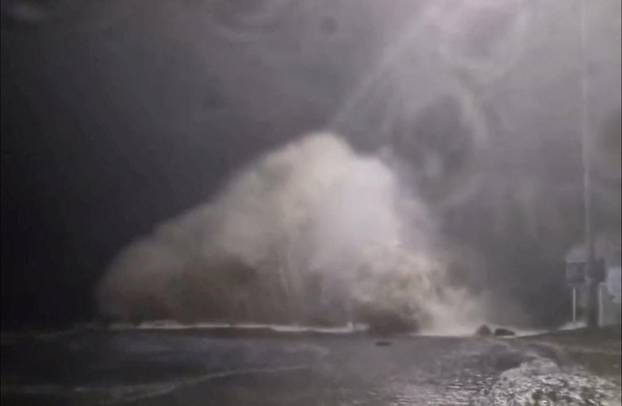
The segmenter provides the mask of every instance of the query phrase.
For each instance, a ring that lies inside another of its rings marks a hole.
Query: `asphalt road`
[[[406,336],[383,339],[366,335],[252,334],[218,334],[205,330],[78,330],[66,333],[18,336],[2,335],[2,404],[29,405],[87,405],[110,404],[147,405],[435,405],[519,405],[527,404],[598,405],[619,405],[619,387],[610,381],[593,375],[553,348],[524,340],[465,337],[420,337]]]

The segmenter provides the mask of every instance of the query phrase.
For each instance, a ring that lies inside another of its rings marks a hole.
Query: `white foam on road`
[[[578,321],[574,322],[569,322],[558,328],[558,330],[574,330],[578,329],[585,328],[587,327],[587,323],[584,321]]]
[[[486,323],[477,323],[473,324],[466,324],[460,325],[444,326],[426,329],[420,332],[410,334],[414,336],[425,336],[448,337],[470,337],[475,336],[476,331],[481,325],[486,324],[493,333],[495,329],[500,328],[513,331],[515,334],[511,336],[505,336],[502,338],[515,338],[520,337],[533,336],[550,332],[550,330],[544,329],[530,329],[520,328],[504,325],[498,325]]]
[[[150,322],[145,322],[135,325],[127,323],[115,323],[108,328],[111,330],[208,330],[212,329],[249,330],[256,330],[263,329],[283,333],[312,333],[335,334],[349,334],[366,331],[368,326],[361,323],[354,324],[350,323],[342,326],[328,327],[305,325],[267,324],[255,323],[181,323],[173,321],[154,321]]]
[[[518,367],[510,369],[502,373],[489,392],[474,403],[479,406],[544,404],[573,406],[586,405],[620,405],[620,390],[618,386],[609,381],[591,374],[580,368],[575,368],[571,370],[564,370],[551,360],[546,358],[537,357],[529,361],[524,362]]]

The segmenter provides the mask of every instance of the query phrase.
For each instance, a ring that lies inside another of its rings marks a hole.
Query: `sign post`
[[[590,267],[590,263],[589,256],[581,256],[566,260],[566,280],[567,284],[572,290],[572,319],[573,323],[577,321],[577,288],[583,286],[587,291],[587,302],[587,321],[590,325],[590,311],[596,311],[596,318],[593,322],[598,324],[600,316],[600,309],[602,305],[598,291],[590,292],[594,287],[598,288],[600,282],[604,280],[605,270],[605,264],[603,259],[593,260]],[[591,303],[592,298],[596,300],[596,303]]]
[[[583,261],[577,260],[579,261],[566,261],[566,282],[570,287],[572,291],[572,320],[573,324],[577,322],[577,288],[585,284],[586,280],[586,263]]]
[[[575,324],[576,324],[577,320],[576,315],[577,314],[576,309],[576,288],[574,285],[572,288],[572,323]]]

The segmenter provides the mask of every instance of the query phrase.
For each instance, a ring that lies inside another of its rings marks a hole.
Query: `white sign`
[[[585,278],[586,264],[583,262],[566,262],[566,280],[569,286],[576,286],[581,285],[585,282]]]
[[[621,304],[621,266],[607,268],[607,274],[606,285],[609,293],[613,298],[613,302],[617,304]]]

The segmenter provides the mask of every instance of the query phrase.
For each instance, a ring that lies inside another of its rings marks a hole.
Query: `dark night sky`
[[[303,100],[296,105],[287,105],[280,91],[295,92],[297,88],[274,89],[264,82],[277,74],[243,46],[208,38],[209,32],[202,34],[204,15],[191,16],[195,10],[206,12],[206,6],[163,3],[153,8],[144,1],[106,7],[97,2],[50,3],[48,15],[40,21],[15,20],[3,9],[2,62],[2,273],[3,321],[57,321],[90,315],[90,289],[116,251],[135,236],[148,232],[155,223],[204,201],[235,168],[263,150],[327,120],[324,115],[336,101],[332,94],[323,95],[325,100]],[[318,76],[319,86],[328,87],[332,79],[323,67],[308,66],[305,70],[292,71],[292,75]],[[264,102],[283,110],[279,113],[262,105],[258,115],[248,100],[251,93],[264,95]],[[226,64],[249,64],[242,72],[223,73]],[[256,87],[240,97],[240,86]],[[190,19],[191,28],[176,19]],[[283,117],[275,124],[274,113]]]
[[[427,2],[380,7],[371,2],[306,2],[306,7],[275,1],[275,17],[260,21],[241,18],[254,12],[240,2],[213,1],[107,2],[65,0],[56,2],[2,2],[2,324],[59,323],[92,317],[92,287],[117,251],[135,237],[149,232],[155,224],[203,202],[211,196],[233,172],[256,156],[302,133],[328,125],[352,92],[367,76],[411,16],[426,12]],[[577,114],[576,93],[576,24],[566,19],[577,11],[553,2],[531,14],[536,33],[525,38],[525,56],[500,84],[488,88],[476,79],[467,79],[484,106],[497,106],[484,116],[495,124],[490,165],[507,167],[505,183],[518,171],[549,184],[568,182],[575,191],[580,181],[576,124],[567,122]],[[601,31],[593,32],[593,68],[597,125],[612,115],[619,117],[619,50],[611,51],[611,44],[619,46],[619,14],[610,24],[597,24]],[[387,142],[357,134],[357,125],[346,121],[352,143],[359,148],[374,148]],[[485,35],[472,34],[482,49],[468,48],[460,58],[479,58],[487,53]],[[472,226],[458,220],[451,233],[471,235]],[[574,191],[566,211],[576,213],[581,203]],[[387,91],[386,87],[365,97],[371,105]],[[604,5],[590,15],[594,22],[609,12]],[[359,106],[351,121],[366,122],[358,116],[369,113]],[[418,92],[431,85],[422,80],[411,84]],[[548,159],[553,150],[564,159]],[[482,208],[470,206],[466,213],[475,213]],[[449,109],[440,103],[441,117]],[[42,4],[34,8],[24,8],[23,4]],[[607,6],[620,13],[614,1]],[[540,62],[556,50],[550,61]]]

